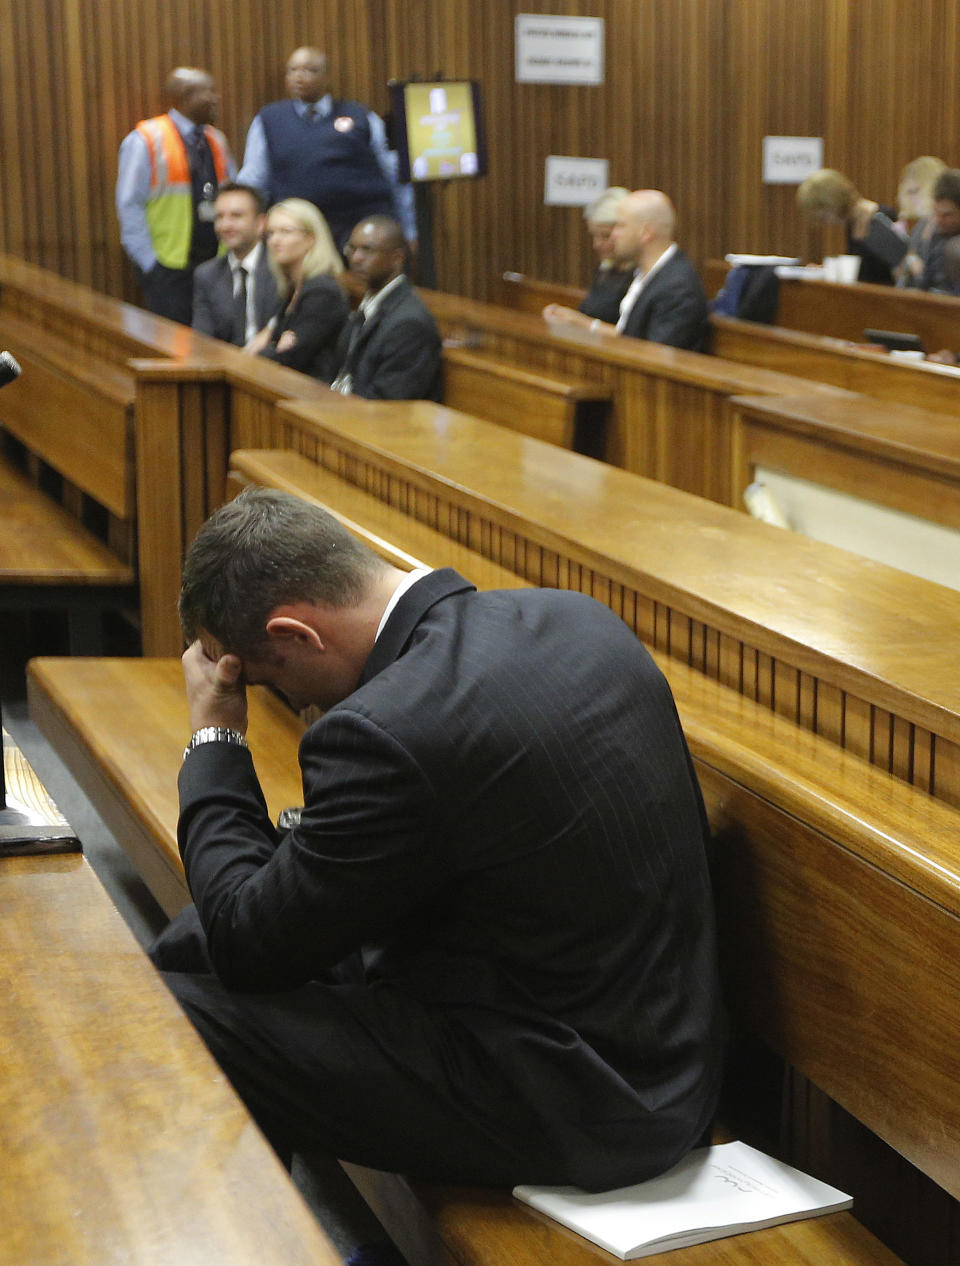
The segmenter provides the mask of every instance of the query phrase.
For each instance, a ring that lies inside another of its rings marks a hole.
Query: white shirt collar
[[[366,321],[371,317],[389,292],[397,288],[404,278],[405,274],[401,273],[383,286],[376,294],[365,294],[359,305]]]
[[[375,640],[379,639],[389,617],[403,595],[415,584],[420,580],[431,573],[431,568],[416,568],[404,576],[399,582],[387,604],[376,632]]]
[[[258,240],[254,246],[242,260],[238,260],[233,251],[228,252],[227,257],[231,272],[234,277],[241,264],[250,277],[254,273],[257,267],[263,245],[262,241]]]
[[[650,268],[644,273],[638,270],[620,305],[619,317],[616,328],[621,332],[642,290],[652,276],[664,266],[679,250],[677,243],[673,242],[664,251]]]

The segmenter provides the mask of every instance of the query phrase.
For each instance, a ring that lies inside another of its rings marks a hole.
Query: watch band
[[[192,751],[204,744],[214,742],[224,742],[230,745],[245,749],[249,748],[246,737],[238,731],[230,728],[217,726],[206,726],[198,729],[193,734],[190,741],[183,751],[183,760]]]

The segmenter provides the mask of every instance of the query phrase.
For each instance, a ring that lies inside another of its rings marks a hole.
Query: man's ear
[[[295,642],[303,646],[310,646],[322,653],[325,648],[324,644],[317,630],[307,623],[295,617],[287,615],[274,615],[268,619],[265,630],[269,638],[275,639],[279,642]]]

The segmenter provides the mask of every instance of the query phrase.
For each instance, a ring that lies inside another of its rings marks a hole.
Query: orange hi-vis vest
[[[154,250],[160,263],[168,268],[183,269],[188,265],[194,219],[192,182],[186,148],[182,137],[168,114],[140,121],[135,129],[144,140],[149,154],[151,182],[145,212]],[[228,146],[223,132],[206,125],[204,132],[211,149],[218,185],[226,179]]]

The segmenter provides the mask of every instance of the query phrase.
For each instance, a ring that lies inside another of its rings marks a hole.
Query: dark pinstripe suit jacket
[[[712,1115],[720,1070],[720,1019],[702,804],[669,689],[640,642],[611,611],[583,595],[549,590],[478,592],[448,569],[421,579],[400,599],[373,651],[357,690],[307,731],[300,746],[305,802],[301,825],[278,842],[266,815],[248,752],[214,743],[195,751],[181,773],[181,850],[217,972],[231,988],[269,991],[295,987],[361,948],[368,981],[386,982],[450,1013],[522,1093],[577,1183],[600,1188],[635,1181],[668,1166],[695,1142]]]

